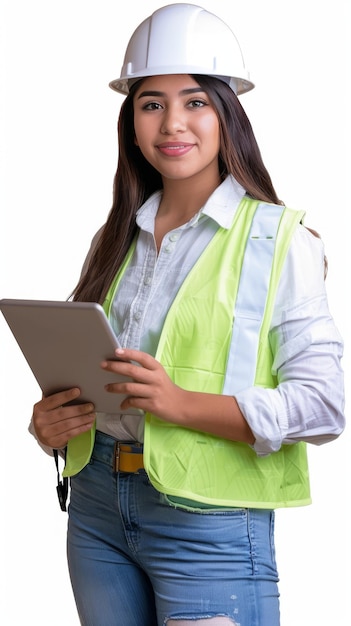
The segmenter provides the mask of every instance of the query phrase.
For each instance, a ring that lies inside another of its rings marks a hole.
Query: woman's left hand
[[[187,392],[173,383],[160,363],[148,354],[137,350],[125,349],[116,349],[117,361],[102,361],[101,366],[104,370],[129,377],[134,380],[120,383],[111,383],[105,386],[108,392],[123,394],[128,396],[121,405],[121,409],[135,408],[150,412],[164,420],[176,423],[181,423],[181,408],[186,399]]]

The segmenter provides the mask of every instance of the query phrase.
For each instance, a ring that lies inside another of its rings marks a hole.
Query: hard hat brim
[[[185,72],[176,72],[170,68],[171,71],[165,71],[165,67],[159,72],[155,71],[151,74],[147,72],[143,73],[141,72],[134,76],[123,77],[113,80],[109,83],[109,87],[113,90],[126,96],[129,92],[130,85],[142,79],[150,76],[167,75],[180,74]],[[239,77],[231,77],[216,75],[212,75],[229,85],[236,95],[241,95],[250,91],[255,88],[255,84],[247,78]],[[197,75],[195,74],[210,76],[212,76],[206,72],[196,70],[191,73]]]

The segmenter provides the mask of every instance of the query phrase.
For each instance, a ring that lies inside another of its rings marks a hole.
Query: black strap
[[[57,474],[57,484],[56,489],[59,502],[61,510],[65,512],[67,511],[66,503],[67,501],[69,484],[67,476],[61,478],[59,469],[58,454],[58,449],[53,450]]]

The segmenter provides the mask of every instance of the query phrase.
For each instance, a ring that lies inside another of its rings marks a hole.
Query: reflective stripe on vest
[[[254,385],[257,363],[258,346],[261,326],[266,304],[269,286],[277,232],[284,206],[260,203],[255,213],[246,246],[234,312],[234,324],[230,350],[223,390],[223,394],[233,394]]]

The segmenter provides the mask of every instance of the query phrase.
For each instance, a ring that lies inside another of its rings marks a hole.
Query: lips
[[[194,144],[189,143],[177,142],[166,142],[156,145],[158,149],[163,155],[173,157],[178,157],[183,155],[187,153],[193,148]]]

